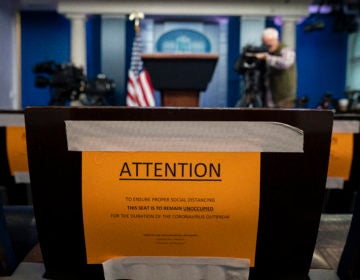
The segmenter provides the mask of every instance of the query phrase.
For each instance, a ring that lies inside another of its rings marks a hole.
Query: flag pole
[[[144,19],[144,14],[140,12],[134,12],[129,15],[129,21],[134,21],[134,28],[136,32],[133,44],[131,58],[131,63],[129,71],[127,89],[126,103],[128,106],[132,106],[151,107],[155,106],[154,89],[149,75],[145,68],[143,67],[143,63],[141,57],[142,48],[141,44],[140,27],[140,19]]]

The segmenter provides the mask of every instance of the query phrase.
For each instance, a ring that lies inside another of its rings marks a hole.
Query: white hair
[[[279,33],[277,29],[273,28],[266,28],[263,32],[262,36],[268,38],[275,39],[279,39]]]

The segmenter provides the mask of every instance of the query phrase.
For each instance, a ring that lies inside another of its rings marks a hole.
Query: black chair
[[[260,203],[255,264],[250,270],[250,280],[277,279],[302,280],[307,279],[313,255],[323,203],[329,155],[333,113],[325,110],[285,110],[243,109],[159,108],[155,109],[107,107],[98,108],[74,107],[30,107],[25,110],[26,129],[32,194],[40,244],[46,270],[45,277],[56,279],[104,279],[102,264],[87,264],[86,250],[84,237],[81,178],[82,162],[82,153],[68,150],[65,124],[65,120],[82,121],[167,121],[266,122],[274,122],[292,126],[302,130],[304,139],[303,152],[290,153],[274,152],[261,152]]]
[[[349,179],[344,181],[343,188],[341,189],[327,189],[323,208],[323,213],[336,214],[348,214],[353,212],[356,192],[358,191],[360,184],[360,133],[356,132],[358,133],[353,133],[353,156],[351,164],[350,175]],[[356,114],[351,114],[347,113],[345,114],[338,114],[334,115],[334,121],[358,121],[360,126],[360,115]]]
[[[2,186],[3,192],[2,202],[5,204],[18,205],[27,205],[31,204],[31,197],[29,197],[30,189],[29,182],[20,182],[16,181],[15,177],[11,174],[8,155],[6,135],[8,126],[20,126],[25,127],[24,116],[24,112],[17,110],[0,110],[0,186]]]
[[[355,205],[353,213],[352,221],[350,227],[348,235],[341,258],[339,264],[337,272],[338,275],[341,280],[355,280],[360,279],[360,196],[357,192]]]
[[[15,110],[0,110],[0,184],[3,190],[1,194],[0,207],[0,275],[11,275],[16,268],[35,244],[38,242],[34,212],[30,202],[30,187],[28,183],[20,183],[16,182],[15,177],[11,174],[7,148],[7,126],[25,127],[24,116],[24,112]]]
[[[0,205],[0,276],[4,276],[9,275],[14,271],[17,265],[17,261],[12,246],[5,218],[3,211],[2,205]]]
[[[24,205],[15,206],[13,205],[0,205],[0,275],[2,276],[11,275],[19,264],[22,262],[25,257],[38,242],[37,232],[34,212],[32,206]]]

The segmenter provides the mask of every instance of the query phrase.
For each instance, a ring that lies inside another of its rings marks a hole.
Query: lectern
[[[142,57],[145,67],[148,71],[152,81],[154,88],[161,92],[161,98],[162,106],[170,106],[174,107],[178,106],[187,107],[197,107],[199,104],[199,95],[201,91],[205,91],[212,77],[218,58],[218,54],[195,54],[173,53],[154,53],[150,54],[143,54]]]

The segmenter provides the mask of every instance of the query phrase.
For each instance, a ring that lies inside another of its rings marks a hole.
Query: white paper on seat
[[[360,122],[357,120],[334,120],[333,125],[333,133],[359,133],[360,129]]]
[[[249,276],[249,260],[232,258],[217,258],[195,257],[125,257],[123,258],[113,258],[103,263],[105,280],[131,279],[134,280],[194,280],[247,280]]]
[[[19,184],[22,183],[29,184],[30,182],[30,177],[29,172],[15,172],[14,175],[15,183]]]
[[[14,127],[25,127],[25,121],[24,116],[23,114],[19,114],[3,113],[4,114],[0,114],[0,127],[9,127],[7,126]]]
[[[192,152],[287,152],[303,153],[304,131],[283,123],[273,122],[220,121],[65,121],[68,146],[68,150],[73,151],[154,151],[158,152],[167,151],[181,152],[185,151]]]
[[[338,177],[327,177],[326,185],[326,189],[343,189],[344,187],[344,178]]]

